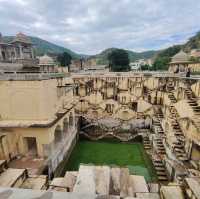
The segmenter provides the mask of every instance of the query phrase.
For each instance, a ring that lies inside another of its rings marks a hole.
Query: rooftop
[[[183,51],[181,49],[181,51],[172,57],[172,59],[171,63],[184,63],[191,62],[189,60],[189,56]]]
[[[13,40],[12,43],[18,42],[28,44],[32,44],[32,43],[29,37],[24,34],[20,32],[20,33],[17,34]]]
[[[47,55],[43,55],[45,56],[41,56],[39,59],[39,65],[43,65],[54,66],[55,64],[54,60],[49,56]]]

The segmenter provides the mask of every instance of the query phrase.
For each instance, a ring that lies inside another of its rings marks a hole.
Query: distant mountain
[[[183,45],[183,50],[187,52],[189,52],[193,49],[200,49],[200,32],[198,32],[195,36],[191,37],[187,43]]]
[[[156,64],[155,68],[156,67],[159,69],[167,69],[168,65],[171,60],[171,56],[172,57],[182,49],[183,50],[188,53],[193,49],[200,49],[200,32],[198,32],[195,36],[191,37],[185,44],[179,45],[175,45],[165,49],[157,51],[145,51],[140,53],[128,50],[125,50],[128,52],[131,63],[139,59],[146,59],[153,58]],[[98,59],[98,62],[101,64],[107,64],[108,62],[107,58],[109,53],[118,48],[109,48],[94,56],[91,57]]]
[[[160,69],[167,70],[168,68],[169,63],[171,62],[171,58],[181,50],[182,50],[188,53],[193,49],[200,49],[200,32],[198,32],[195,36],[191,37],[185,44],[179,45],[175,45],[163,50],[162,50],[156,55],[154,64],[155,68],[156,69]]]
[[[30,35],[29,39],[30,38],[33,44],[35,49],[36,55],[42,55],[47,53],[52,54],[59,54],[64,52],[68,52],[73,58],[73,59],[77,59],[83,57],[88,57],[85,55],[81,55],[74,52],[69,49],[63,47],[44,40],[37,37],[31,37]],[[14,37],[12,36],[4,36],[3,39],[5,42],[9,42],[13,40]]]
[[[130,61],[133,62],[134,62],[139,59],[148,59],[153,57],[159,52],[157,51],[150,51],[140,52],[142,53],[135,52],[128,50],[126,50],[129,56]],[[103,51],[99,54],[89,57],[91,58],[95,58],[97,59],[99,64],[107,64],[108,62],[108,55],[113,51],[117,49],[118,48],[109,48]]]

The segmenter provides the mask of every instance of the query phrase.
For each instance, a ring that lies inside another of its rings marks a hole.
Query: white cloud
[[[139,0],[100,0],[61,0],[57,1],[53,0],[0,0],[1,17],[0,20],[0,30],[5,34],[14,34],[19,31],[32,35],[41,37],[48,40],[59,44],[78,52],[93,54],[110,47],[117,47],[135,50],[147,50],[163,48],[173,44],[183,42],[197,31],[200,30],[200,1],[198,0]]]

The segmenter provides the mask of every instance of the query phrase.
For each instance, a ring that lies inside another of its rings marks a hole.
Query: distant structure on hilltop
[[[80,59],[72,60],[72,62],[70,66],[70,70],[71,72],[88,71],[104,71],[105,73],[106,69],[106,65],[99,65],[98,63],[98,59],[93,58],[90,58],[86,59]]]
[[[0,70],[17,71],[35,71],[39,70],[38,61],[35,57],[34,54],[33,46],[30,39],[25,35],[22,33],[18,33],[14,38],[12,42],[8,43],[3,41],[1,33],[0,36]]]
[[[55,57],[55,55],[53,58],[45,54],[44,56],[38,57],[35,56],[33,45],[29,37],[22,33],[18,33],[11,42],[4,42],[3,39],[1,32],[0,35],[0,71],[9,72],[36,72],[53,73],[58,71],[58,67],[56,66]]]
[[[192,50],[189,54],[185,53],[182,49],[180,52],[173,56],[171,61],[169,65],[169,72],[184,72],[188,70],[186,69],[190,69],[193,72],[200,72],[200,60],[199,62],[200,55],[200,51],[196,49],[194,50]]]

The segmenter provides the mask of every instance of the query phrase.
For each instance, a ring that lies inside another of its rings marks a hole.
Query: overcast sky
[[[95,54],[106,48],[113,47],[124,48],[136,51],[140,51],[147,50],[164,48],[174,44],[185,42],[190,37],[200,30],[200,0],[0,0],[0,31],[4,35],[13,35],[18,32],[22,32],[29,35],[36,36],[63,46],[80,53],[91,54]]]

